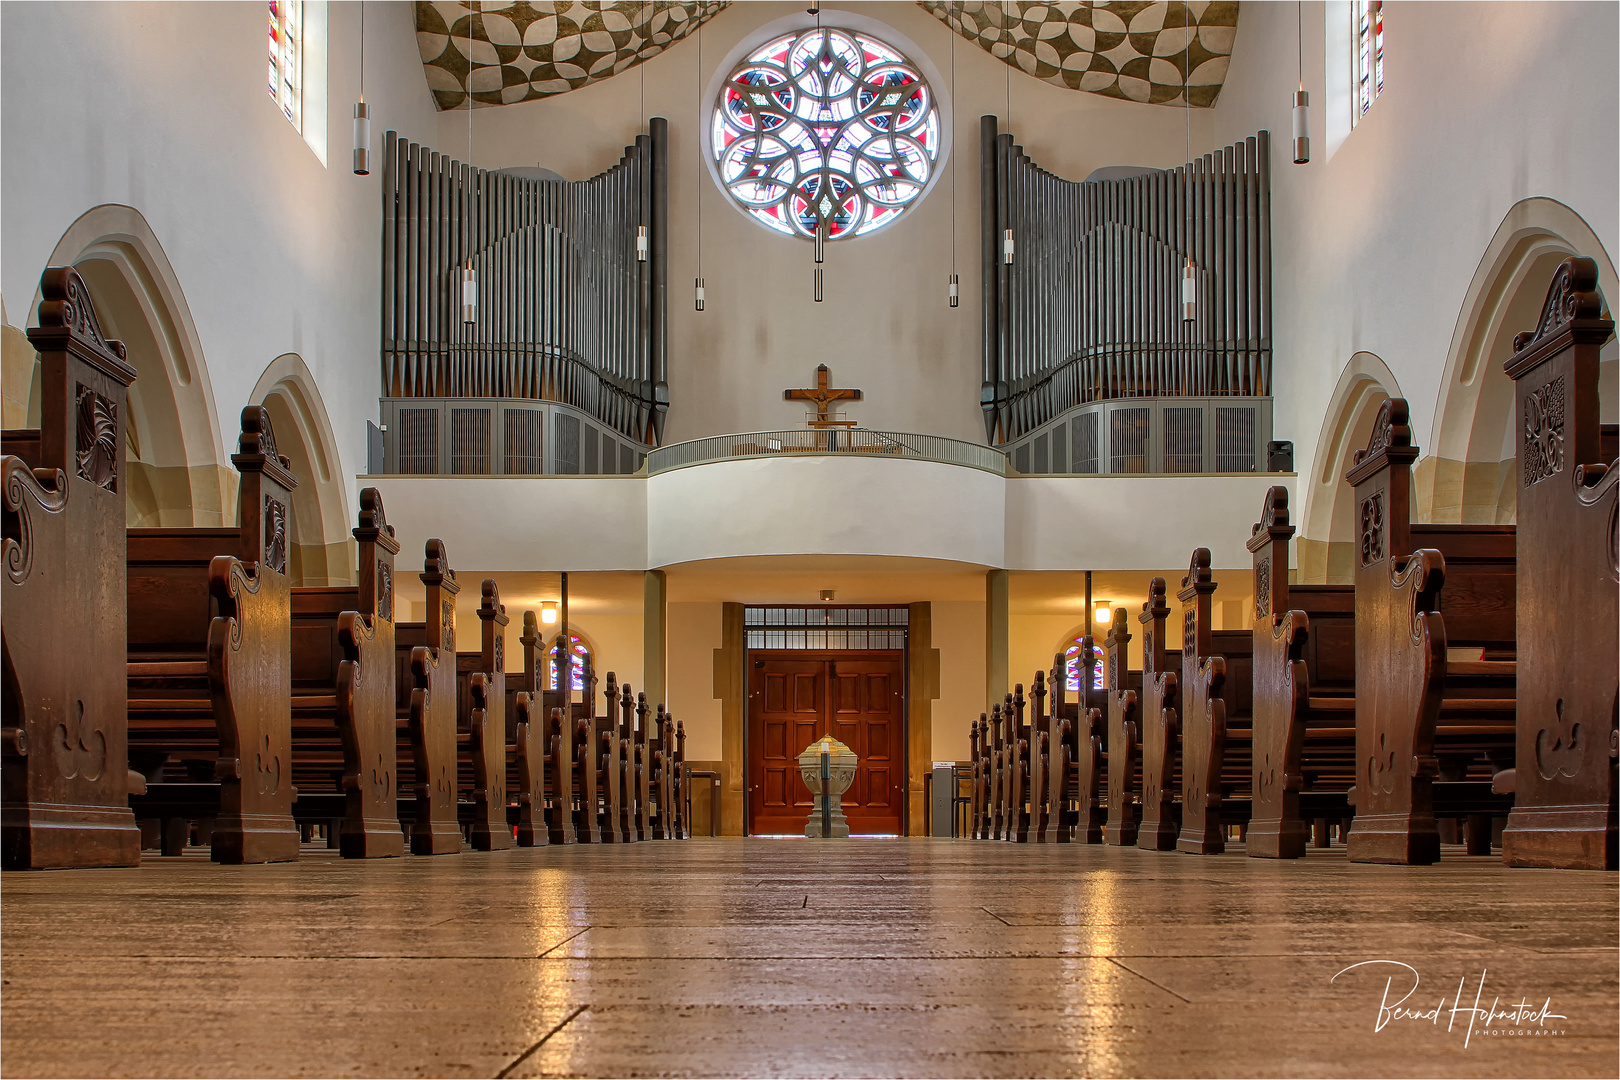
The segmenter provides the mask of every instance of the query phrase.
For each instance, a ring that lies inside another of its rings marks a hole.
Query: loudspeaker
[[[1293,455],[1293,445],[1291,441],[1270,441],[1267,445],[1266,466],[1267,472],[1294,472]]]

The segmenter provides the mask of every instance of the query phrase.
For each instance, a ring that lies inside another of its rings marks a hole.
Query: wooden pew
[[[1002,839],[1020,843],[1027,842],[1029,834],[1029,817],[1027,807],[1027,795],[1030,772],[1030,731],[1025,718],[1026,701],[1023,684],[1019,682],[1004,701],[1002,715],[1007,728],[1003,767],[1006,773],[1003,785],[1004,797],[1004,827]]]
[[[984,821],[986,804],[985,758],[982,742],[984,725],[988,723],[986,714],[981,713],[980,719],[970,722],[970,760],[971,770],[968,837],[972,839],[984,839],[986,834]]]
[[[687,818],[687,786],[688,782],[685,747],[686,735],[684,729],[684,722],[677,720],[675,724],[673,769],[673,820],[676,839],[690,839],[691,831],[690,822]]]
[[[1440,837],[1434,814],[1433,783],[1442,774],[1435,739],[1444,714],[1452,751],[1474,754],[1491,749],[1511,751],[1514,719],[1514,661],[1494,658],[1513,651],[1514,534],[1511,526],[1416,526],[1409,523],[1410,465],[1418,453],[1410,438],[1405,400],[1391,399],[1380,408],[1367,449],[1358,453],[1345,478],[1354,486],[1359,525],[1355,601],[1356,647],[1356,772],[1351,797],[1358,811],[1347,847],[1351,861],[1429,864],[1439,858]],[[1448,662],[1447,646],[1480,646],[1485,660]],[[1469,850],[1478,852],[1479,830],[1476,825]]]
[[[1140,743],[1137,725],[1141,693],[1127,686],[1130,635],[1125,607],[1116,608],[1105,646],[1107,720],[1105,752],[1106,760],[1106,801],[1107,815],[1103,830],[1103,842],[1117,846],[1136,845],[1138,838],[1136,791],[1137,752]]]
[[[410,831],[412,853],[420,855],[451,854],[462,850],[462,836],[458,820],[457,679],[455,598],[460,589],[442,541],[431,539],[426,542],[422,579],[425,589],[425,622],[417,623],[396,622],[395,647],[400,672],[396,679],[396,728],[408,740],[406,752],[399,755],[402,786],[409,777],[414,795]]]
[[[1096,663],[1094,638],[1087,635],[1082,637],[1078,660],[1077,701],[1071,705],[1065,702],[1064,710],[1066,722],[1071,725],[1067,732],[1072,763],[1068,785],[1074,804],[1073,840],[1080,843],[1101,844],[1104,840],[1104,827],[1107,817],[1105,740],[1107,736],[1107,691],[1097,691],[1094,686]],[[1066,658],[1059,654],[1054,665],[1066,671]]]
[[[1536,330],[1518,335],[1504,370],[1515,380],[1519,441],[1518,525],[1524,554],[1517,578],[1517,629],[1520,669],[1514,806],[1503,834],[1503,859],[1510,865],[1614,870],[1617,866],[1616,756],[1620,749],[1616,726],[1620,695],[1616,674],[1619,564],[1616,545],[1620,464],[1599,428],[1599,348],[1613,337],[1614,323],[1603,315],[1596,263],[1586,257],[1565,261],[1555,273]]]
[[[1207,547],[1195,549],[1178,598],[1183,603],[1183,637],[1181,687],[1181,826],[1175,845],[1178,851],[1212,855],[1224,851],[1224,834],[1220,814],[1227,745],[1226,656],[1214,654],[1211,599],[1216,587],[1210,568],[1211,555]]]
[[[339,848],[346,859],[403,856],[405,847],[397,805],[396,667],[393,584],[394,558],[400,549],[376,488],[361,491],[359,523],[352,531],[358,546],[359,585],[354,587],[292,588],[291,603],[293,779],[299,794],[294,806],[295,820],[309,820],[313,796],[330,787],[335,766],[338,796],[343,802]]]
[[[1044,771],[1040,829],[1036,840],[1042,843],[1066,843],[1071,841],[1075,816],[1069,807],[1073,797],[1073,740],[1074,722],[1070,719],[1066,695],[1067,674],[1065,658],[1061,653],[1056,655],[1046,683],[1049,692],[1050,704],[1042,737]]]
[[[240,474],[239,526],[219,529],[150,528],[128,529],[128,706],[130,763],[151,779],[146,796],[131,796],[137,813],[181,823],[182,835],[166,835],[165,852],[177,854],[184,843],[184,819],[218,811],[211,832],[212,858],[225,864],[296,860],[299,837],[292,818],[290,591],[286,574],[292,489],[298,482],[276,449],[268,411],[259,405],[243,409],[239,452],[231,457]],[[166,764],[171,773],[180,768],[183,783],[156,783]]]
[[[4,487],[4,579],[0,650],[3,655],[3,729],[0,734],[3,804],[0,814],[0,862],[7,868],[131,866],[139,863],[140,834],[128,805],[125,657],[126,617],[125,514],[127,389],[135,376],[120,342],[104,338],[86,285],[74,269],[54,266],[42,275],[38,326],[28,332],[41,358],[41,428],[0,434],[0,480]]]
[[[515,796],[514,821],[517,845],[521,847],[545,846],[551,841],[546,809],[547,774],[551,766],[549,730],[549,716],[544,706],[545,696],[540,680],[541,658],[541,639],[535,611],[525,611],[520,639],[524,670],[519,678],[508,680],[509,747],[507,790]]]
[[[577,707],[570,703],[564,706],[564,722],[573,724],[572,748],[575,754],[574,779],[576,789],[575,834],[580,843],[604,843],[598,790],[601,761],[594,704],[596,681],[593,668],[588,657],[583,668],[583,702]],[[557,668],[559,686],[564,702],[569,702],[571,674],[567,656],[559,653]]]
[[[1176,849],[1179,829],[1175,804],[1179,741],[1178,715],[1181,659],[1179,652],[1165,648],[1166,620],[1170,610],[1166,601],[1166,581],[1156,576],[1150,581],[1149,596],[1138,619],[1143,628],[1143,668],[1139,727],[1141,764],[1141,812],[1136,845],[1148,849],[1164,851]]]
[[[508,821],[506,787],[507,765],[507,737],[504,653],[504,629],[509,622],[494,579],[482,580],[478,614],[481,631],[479,652],[457,654],[459,712],[458,735],[461,781],[470,805],[470,843],[475,850],[503,850],[513,846],[514,836]]]
[[[1353,586],[1331,585],[1302,586],[1289,583],[1290,543],[1295,530],[1289,520],[1287,488],[1271,487],[1247,545],[1253,556],[1256,628],[1252,637],[1251,810],[1245,841],[1250,857],[1299,858],[1305,854],[1311,828],[1301,813],[1301,796],[1306,786],[1304,753],[1309,724],[1313,755],[1313,779],[1340,790],[1348,789],[1355,773],[1355,729],[1344,723],[1342,710],[1309,710],[1312,695],[1319,705],[1355,699],[1355,599]]]

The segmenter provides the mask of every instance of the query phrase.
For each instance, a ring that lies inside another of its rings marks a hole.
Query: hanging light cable
[[[1294,147],[1293,163],[1304,164],[1310,161],[1308,94],[1303,85],[1302,1],[1296,5],[1296,29],[1298,52],[1299,85],[1294,97],[1292,112],[1292,130]]]
[[[352,171],[356,175],[369,175],[370,126],[369,109],[364,97],[365,31],[364,22],[364,0],[360,0],[360,88],[359,99],[354,107],[353,120],[353,132],[354,138]]]
[[[645,102],[645,70],[646,58],[645,54],[646,38],[642,33],[638,46],[639,88],[639,116],[638,137],[646,129]],[[646,262],[649,254],[648,228],[645,222],[638,225],[635,246],[636,258],[638,262]],[[642,31],[650,29],[650,20],[647,13],[647,7],[645,3],[640,8],[642,19]]]
[[[1183,5],[1186,38],[1184,45],[1184,82],[1183,86],[1185,129],[1185,155],[1189,172],[1191,168],[1190,137],[1191,112],[1190,61],[1190,45],[1193,33],[1190,9]],[[1197,284],[1190,251],[1186,253],[1181,289],[1182,321],[1195,321],[1197,314]]]
[[[477,318],[477,295],[478,291],[477,276],[473,263],[470,245],[461,276],[461,308],[462,320],[467,323],[475,323]],[[476,62],[474,54],[473,17],[469,14],[467,26],[469,71],[467,76],[468,140],[467,164],[474,183],[477,175],[473,167],[473,79],[476,72]]]
[[[832,211],[826,208],[825,212],[817,212],[815,217],[814,258],[816,265],[814,271],[814,302],[819,303],[824,302],[824,277],[823,268],[826,240],[830,225],[827,216]],[[829,48],[826,39],[820,35],[821,27],[821,13],[819,0],[813,0],[805,11],[814,17],[820,47],[825,51]],[[830,207],[831,180],[827,174],[823,173],[817,193],[819,202],[823,208]]]
[[[703,191],[701,179],[703,164],[700,158],[696,161],[695,178],[697,246],[697,275],[695,279],[695,311],[700,312],[705,311],[705,287],[702,272],[702,244],[703,236],[702,219]],[[702,71],[702,39],[703,35],[702,8],[698,8],[698,16],[700,20],[697,29],[697,59],[695,83],[695,113],[698,124],[702,125]]]
[[[959,307],[959,278],[957,272],[957,198],[956,161],[954,153],[951,158],[951,272],[949,280],[948,301],[950,308]],[[957,32],[952,27],[950,52],[951,72],[950,88],[951,102],[951,119],[954,124],[955,93],[956,85],[956,65],[955,60]],[[960,7],[958,7],[958,19],[960,23]]]

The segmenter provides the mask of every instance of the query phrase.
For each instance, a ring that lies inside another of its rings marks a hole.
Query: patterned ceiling
[[[466,107],[469,72],[474,103],[480,107],[528,101],[567,92],[610,77],[664,51],[728,5],[726,0],[700,0],[694,3],[626,0],[501,1],[418,0],[415,6],[418,43],[430,87],[440,111]]]
[[[920,5],[975,45],[1032,76],[1058,86],[1132,101],[1213,106],[1226,74],[1239,16],[1237,0],[1129,0],[1044,3],[971,0],[919,0]],[[473,104],[479,107],[516,103],[559,94],[606,79],[664,51],[729,5],[727,0],[697,0],[693,2],[618,0],[417,0],[415,7],[418,43],[430,88],[441,111],[467,107],[469,74]]]
[[[1108,3],[1076,2],[1043,3],[922,0],[921,6],[981,48],[1034,77],[1059,86],[1127,100],[1160,104],[1185,104],[1187,94],[1195,107],[1212,107],[1225,78],[1236,32],[1238,6],[1237,0],[1156,0],[1118,0]]]

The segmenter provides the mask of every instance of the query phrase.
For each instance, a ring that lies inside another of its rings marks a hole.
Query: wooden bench
[[[514,836],[508,821],[506,784],[507,770],[507,736],[504,652],[504,628],[509,624],[494,578],[482,581],[477,615],[480,621],[480,650],[457,653],[458,744],[459,784],[467,796],[465,803],[470,843],[475,850],[504,850],[513,846]]]
[[[188,805],[216,809],[211,832],[212,858],[225,864],[296,860],[299,838],[292,817],[290,589],[286,573],[292,489],[298,482],[276,449],[268,411],[258,405],[243,409],[239,452],[231,457],[241,476],[237,528],[140,528],[127,531],[129,762],[149,779],[147,794],[131,796],[138,816],[161,816],[182,831],[165,830],[164,851],[176,855],[184,844]]]
[[[1620,698],[1616,669],[1620,564],[1616,544],[1620,470],[1611,433],[1599,427],[1599,349],[1614,336],[1614,323],[1604,316],[1596,264],[1586,257],[1565,261],[1555,273],[1536,330],[1518,336],[1504,370],[1515,380],[1519,442],[1517,514],[1524,558],[1518,572],[1516,620],[1520,666],[1516,765],[1511,780],[1517,796],[1502,838],[1504,860],[1512,865],[1613,870],[1617,865],[1616,758],[1620,753],[1616,724]]]
[[[127,389],[135,376],[121,343],[104,338],[86,284],[71,267],[52,267],[42,275],[38,326],[28,331],[41,363],[41,428],[0,434],[0,480],[4,487],[4,528],[0,548],[5,568],[0,646],[4,671],[0,766],[3,770],[3,808],[0,812],[0,863],[9,868],[132,866],[140,861],[140,834],[128,805],[125,657],[126,613],[125,516]]]
[[[459,853],[463,840],[458,817],[458,759],[455,595],[460,589],[442,540],[430,539],[425,544],[424,567],[420,577],[425,589],[425,620],[421,623],[395,622],[396,684],[396,745],[404,744],[398,755],[401,787],[408,782],[412,793],[409,809],[411,851],[418,856]]]
[[[520,677],[508,680],[509,756],[507,774],[507,789],[515,798],[512,821],[516,829],[516,843],[522,847],[544,846],[550,843],[546,796],[551,762],[549,751],[549,715],[545,707],[545,692],[540,683],[542,666],[540,633],[535,611],[524,611],[520,640],[524,669]]]
[[[361,490],[359,524],[352,531],[358,546],[359,585],[351,587],[292,588],[291,605],[293,779],[298,792],[293,815],[300,822],[330,817],[310,810],[320,802],[313,797],[334,787],[343,803],[339,840],[340,853],[347,859],[402,856],[405,846],[399,820],[397,780],[396,678],[393,576],[399,545],[386,518],[380,493],[373,487]]]
[[[1179,763],[1180,652],[1166,648],[1166,623],[1170,610],[1166,598],[1166,581],[1156,576],[1150,581],[1149,595],[1137,620],[1143,628],[1143,660],[1139,731],[1141,809],[1136,843],[1138,847],[1163,851],[1176,849],[1179,830],[1177,799],[1179,793],[1177,772]]]

